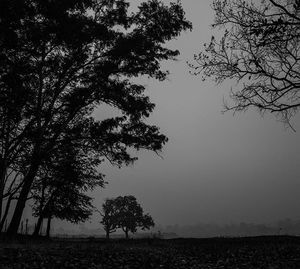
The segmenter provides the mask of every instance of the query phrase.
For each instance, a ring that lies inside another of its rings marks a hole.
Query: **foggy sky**
[[[182,34],[176,41],[172,41],[170,45],[178,48],[182,52],[177,62],[164,63],[164,67],[170,70],[169,80],[164,82],[146,81],[150,98],[157,106],[149,121],[161,127],[161,132],[168,136],[169,140],[162,153],[162,158],[151,152],[141,151],[138,155],[139,159],[134,166],[118,169],[107,164],[100,168],[106,175],[106,179],[109,183],[106,188],[93,192],[94,204],[99,208],[105,198],[121,195],[135,195],[146,211],[150,213],[157,224],[165,225],[170,224],[194,224],[200,222],[207,223],[214,222],[220,224],[246,222],[265,223],[288,217],[294,219],[300,219],[299,193],[300,189],[300,145],[299,141],[300,123],[299,114],[294,120],[294,126],[297,132],[287,129],[271,115],[260,116],[257,111],[250,111],[233,116],[230,112],[221,114],[223,97],[227,97],[232,84],[228,82],[218,86],[212,81],[202,82],[201,77],[190,76],[186,61],[193,59],[193,54],[203,50],[203,44],[209,41],[212,34],[210,25],[214,19],[209,0],[182,0],[187,17],[193,24],[193,31]],[[91,225],[98,226],[99,218],[95,215]],[[101,111],[96,112],[97,118],[102,116]]]

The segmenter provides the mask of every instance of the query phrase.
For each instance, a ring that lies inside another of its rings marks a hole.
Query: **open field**
[[[15,269],[20,268],[82,268],[101,269],[134,268],[138,269],[155,268],[167,268],[171,269],[182,268],[201,268],[205,269],[212,268],[240,268],[254,269],[300,268],[300,238],[296,237],[282,236],[272,237],[232,238],[190,239],[181,239],[163,240],[155,239],[127,240],[115,240],[108,243],[102,240],[83,240],[79,242],[72,242],[67,240],[43,242],[0,243],[0,268],[6,269],[11,268]]]

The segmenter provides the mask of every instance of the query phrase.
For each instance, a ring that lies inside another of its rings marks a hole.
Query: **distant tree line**
[[[35,233],[37,234],[43,219],[47,219],[50,228],[51,218],[64,219],[75,223],[86,220],[93,210],[92,200],[85,192],[105,185],[104,176],[99,170],[99,165],[105,160],[119,167],[133,163],[137,159],[129,149],[144,149],[159,152],[167,141],[157,126],[147,124],[145,120],[149,117],[155,106],[144,92],[146,88],[130,79],[143,75],[163,81],[169,73],[161,69],[160,64],[162,60],[175,59],[180,51],[167,48],[166,41],[176,38],[182,31],[191,29],[191,23],[186,20],[184,12],[179,2],[168,5],[158,0],[152,0],[140,3],[136,12],[129,12],[129,3],[124,0],[55,0],[49,1],[1,0],[0,5],[0,218],[0,232],[7,219],[9,211],[13,212],[7,231],[8,236],[16,235],[21,221],[24,208],[28,201],[32,201],[34,214],[38,219]],[[94,111],[103,105],[109,106],[119,111],[119,116],[101,120],[94,117]],[[10,208],[15,202],[15,209]]]

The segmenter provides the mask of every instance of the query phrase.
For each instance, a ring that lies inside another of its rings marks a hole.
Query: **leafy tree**
[[[154,222],[152,218],[149,214],[144,214],[141,205],[137,201],[136,197],[129,195],[131,196],[120,196],[115,199],[116,216],[118,223],[118,228],[120,228],[124,231],[126,239],[130,238],[129,237],[129,232],[134,233],[137,231],[137,228],[146,229],[150,229],[150,227],[154,226]]]
[[[92,204],[92,198],[87,195],[83,193],[79,190],[73,186],[66,188],[60,188],[58,192],[57,192],[47,199],[41,211],[36,212],[35,216],[39,217],[33,235],[38,235],[40,231],[41,226],[43,219],[47,219],[47,231],[46,236],[49,237],[51,221],[54,217],[62,220],[66,220],[72,223],[76,223],[83,222],[89,219],[92,214],[94,208]]]
[[[48,218],[48,226],[47,231],[50,232],[51,218],[57,218],[74,223],[82,222],[88,219],[92,213],[93,209],[91,198],[85,194],[86,191],[91,190],[98,186],[103,187],[105,183],[103,179],[103,175],[97,171],[97,167],[101,161],[97,156],[90,154],[88,149],[84,149],[79,145],[71,143],[70,139],[66,138],[66,141],[60,146],[49,160],[41,168],[40,173],[36,178],[32,189],[34,201],[33,208],[33,214],[39,218],[33,235],[38,235],[40,230],[41,225],[44,218]]]
[[[106,239],[109,239],[111,233],[115,232],[118,227],[118,220],[116,204],[114,199],[106,199],[103,205],[102,206],[102,210],[97,212],[101,213],[102,219],[100,222],[103,226],[106,234]]]
[[[210,43],[205,45],[205,51],[195,55],[194,63],[190,64],[196,74],[202,73],[204,79],[212,76],[218,84],[227,79],[237,81],[231,92],[232,104],[225,104],[225,110],[244,111],[251,107],[257,108],[261,113],[268,112],[274,113],[280,120],[292,127],[290,123],[291,118],[297,113],[300,107],[299,97],[300,75],[299,71],[300,65],[299,57],[300,47],[300,0],[263,0],[259,3],[254,1],[222,0],[215,0],[212,6],[215,13],[215,22],[212,27],[223,29],[223,35],[220,39],[212,37]]]
[[[28,1],[22,0],[18,1],[2,0],[0,4],[0,57],[1,61],[0,74],[1,119],[0,144],[0,175],[4,175],[10,165],[21,164],[25,169],[22,186],[8,231],[10,235],[16,234],[27,198],[35,179],[51,154],[69,137],[73,142],[92,149],[96,155],[104,157],[114,164],[121,165],[133,162],[136,158],[128,153],[128,148],[143,149],[159,151],[167,140],[157,127],[146,124],[145,120],[154,109],[154,105],[144,93],[145,87],[133,82],[130,78],[145,75],[161,80],[165,79],[168,73],[160,68],[161,60],[174,59],[180,52],[169,49],[163,44],[179,35],[181,31],[191,29],[191,23],[187,21],[180,3],[172,3],[168,6],[157,0],[142,2],[135,13],[128,13],[129,3],[124,0],[58,0],[46,1],[36,0]],[[106,104],[119,110],[121,116],[99,122],[93,118],[93,111],[102,104]],[[0,199],[2,202],[3,181],[1,176],[0,187]]]

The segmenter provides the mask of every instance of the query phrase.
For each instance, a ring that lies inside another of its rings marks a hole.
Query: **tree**
[[[194,74],[202,73],[204,80],[212,76],[218,84],[227,79],[237,81],[231,92],[232,104],[225,104],[225,110],[244,111],[251,107],[257,108],[261,113],[268,112],[274,113],[278,118],[291,127],[290,120],[298,111],[300,107],[300,90],[300,75],[299,71],[300,65],[300,0],[263,0],[259,3],[251,1],[225,0],[215,0],[212,6],[215,13],[215,22],[212,26],[224,30],[223,38],[219,39],[212,37],[210,43],[205,46],[205,51],[195,55],[194,62],[190,65],[193,69]]]
[[[120,166],[135,161],[136,157],[129,155],[128,148],[160,151],[167,138],[159,132],[157,127],[146,124],[145,120],[154,109],[154,105],[144,93],[145,87],[132,81],[131,78],[144,75],[161,80],[165,79],[168,73],[160,68],[160,61],[175,58],[180,52],[165,47],[163,43],[178,36],[181,31],[191,29],[191,23],[187,21],[180,3],[172,3],[168,6],[157,0],[141,3],[136,13],[128,13],[129,4],[124,0],[86,0],[18,1],[2,0],[0,4],[0,57],[1,61],[0,72],[0,89],[2,129],[0,133],[0,175],[4,175],[10,166],[21,159],[26,162],[22,186],[7,234],[13,235],[17,233],[24,207],[34,181],[49,154],[62,144],[68,134],[72,141],[93,149],[95,155],[107,158],[111,162]],[[120,116],[102,121],[93,119],[93,111],[104,103],[120,111]],[[3,179],[0,183],[0,200],[2,201]]]
[[[10,209],[11,207],[11,203],[13,200],[17,200],[18,195],[23,182],[22,181],[23,176],[21,172],[17,172],[13,169],[9,169],[8,172],[5,177],[4,186],[4,190],[2,194],[3,199],[1,199],[5,202],[1,204],[6,206],[2,216],[0,223],[0,232],[3,230],[5,222],[7,221],[7,217]]]
[[[42,209],[42,211],[38,211],[36,215],[38,219],[33,235],[38,235],[40,231],[41,226],[43,219],[47,219],[47,231],[46,236],[50,238],[50,231],[51,221],[54,217],[62,220],[66,220],[72,223],[78,224],[79,222],[83,222],[89,219],[92,214],[94,208],[92,204],[92,198],[81,192],[77,189],[68,187],[69,192],[67,192],[65,190],[53,197],[53,196],[47,201]],[[64,193],[64,196],[61,194]]]
[[[119,196],[115,198],[110,199],[106,199],[102,207],[102,211],[99,211],[102,217],[101,223],[103,226],[106,233],[106,238],[109,239],[109,234],[115,232],[119,227],[124,231],[126,239],[130,238],[129,237],[129,232],[134,233],[137,231],[137,228],[141,228],[142,230],[149,229],[155,225],[152,217],[148,214],[144,214],[141,205],[137,201],[136,197],[129,195],[131,196]]]
[[[76,223],[85,221],[91,216],[93,209],[92,203],[92,198],[85,194],[86,191],[90,191],[99,186],[103,187],[106,182],[104,182],[104,176],[96,169],[101,161],[97,156],[90,153],[88,149],[84,149],[77,144],[73,144],[70,139],[66,138],[66,140],[53,154],[45,164],[41,167],[40,172],[36,178],[32,189],[34,201],[33,208],[33,214],[39,218],[33,235],[38,235],[40,230],[41,225],[44,218],[48,219],[47,231],[50,232],[51,218],[58,218],[62,220],[66,220],[72,223]]]
[[[115,201],[114,199],[106,199],[103,205],[102,206],[102,210],[100,211],[98,211],[102,217],[102,220],[99,222],[103,225],[106,235],[106,239],[109,239],[111,233],[115,232],[118,227],[118,219],[116,206]]]
[[[136,197],[129,195],[131,196],[120,196],[115,199],[116,214],[118,223],[118,228],[120,228],[124,231],[126,239],[130,238],[129,237],[129,232],[134,233],[137,231],[137,228],[146,229],[150,229],[150,227],[154,226],[154,222],[152,218],[149,214],[144,214],[141,205],[137,201]]]

